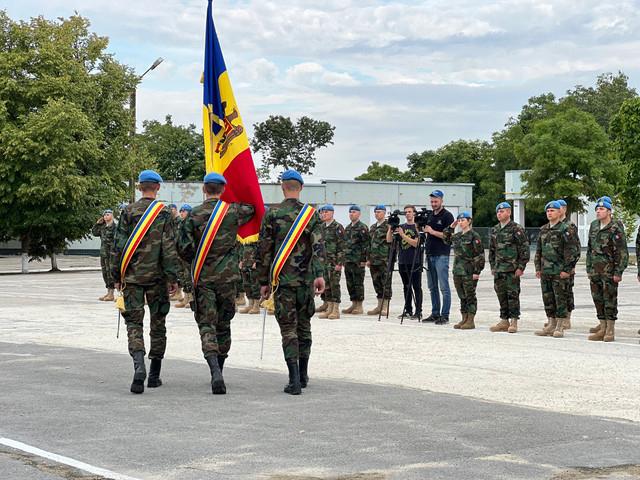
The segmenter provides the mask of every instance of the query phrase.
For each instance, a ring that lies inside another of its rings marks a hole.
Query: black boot
[[[298,364],[298,360],[295,358],[287,358],[286,361],[289,372],[289,383],[284,387],[284,392],[293,395],[297,395],[301,394],[300,374]]]
[[[144,352],[139,351],[132,355],[134,364],[134,374],[133,381],[129,390],[133,393],[137,393],[139,394],[144,392],[144,381],[147,375],[145,366],[144,361]]]
[[[308,373],[307,374],[308,367],[309,357],[299,357],[299,366],[300,380],[301,388],[306,388],[309,380]]]
[[[213,394],[226,394],[226,388],[220,367],[218,361],[218,355],[213,355],[206,358],[208,364],[210,368],[211,374],[211,385]]]
[[[226,357],[223,357],[220,355],[217,356],[219,368],[221,372],[223,371],[223,367],[225,362]]]
[[[158,387],[162,385],[162,380],[160,379],[160,375],[162,359],[156,358],[150,360],[150,368],[148,378],[147,386],[150,388],[154,388]]]

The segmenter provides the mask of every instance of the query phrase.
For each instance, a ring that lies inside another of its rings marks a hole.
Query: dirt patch
[[[13,459],[35,468],[43,472],[57,475],[66,480],[110,480],[102,476],[92,475],[75,468],[69,466],[58,464],[47,464],[43,463],[41,458],[23,454],[3,452],[0,452],[0,455],[2,455]]]
[[[562,472],[553,476],[551,480],[596,480],[605,479],[610,477],[621,478],[640,478],[640,465],[623,465],[619,466],[598,468],[583,468],[579,467],[570,471]]]

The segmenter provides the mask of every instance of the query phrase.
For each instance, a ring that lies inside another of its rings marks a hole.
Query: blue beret
[[[204,183],[215,183],[222,184],[226,185],[227,183],[226,179],[220,174],[215,172],[211,172],[211,173],[206,174],[204,178]]]
[[[109,209],[107,209],[103,211],[103,215],[105,215],[107,213],[112,213],[113,215],[113,210]]]
[[[509,203],[505,202],[502,202],[496,206],[496,212],[500,209],[511,209],[511,205]]]
[[[374,209],[374,211],[377,210],[382,210],[386,211],[387,209],[385,205],[381,204],[380,205],[376,205]]]
[[[430,193],[430,196],[436,197],[443,198],[444,196],[443,192],[439,190],[434,190],[434,191]]]
[[[558,211],[561,207],[560,203],[557,201],[549,201],[545,207],[545,211],[548,209],[558,209]]]
[[[170,206],[168,207],[173,208],[177,208],[177,205],[174,203],[172,203],[168,205]]]
[[[160,175],[156,172],[152,170],[145,170],[139,174],[139,178],[138,181],[141,182],[145,182],[162,183],[163,181]]]
[[[472,218],[470,213],[463,211],[458,214],[457,219],[466,218]]]
[[[264,206],[265,210],[266,211],[270,208],[266,205]]]
[[[361,208],[357,205],[352,205],[349,207],[349,211],[353,210],[360,211],[361,211]]]
[[[607,203],[612,204],[613,203],[610,197],[606,196],[602,196],[604,197],[600,197],[597,201],[598,203],[602,201]]]
[[[180,208],[180,212],[185,211],[191,211],[192,207],[190,205],[186,204]]]
[[[282,174],[281,179],[284,180],[295,180],[299,181],[303,186],[304,184],[303,180],[300,174],[295,170],[289,169],[291,170],[287,170]]]
[[[324,205],[318,210],[321,211],[334,211],[334,207],[331,205]]]
[[[119,205],[118,210],[121,210],[125,208],[128,204],[127,203],[123,203]]]
[[[565,202],[563,199],[556,200],[556,202],[561,206],[567,206],[566,200]]]
[[[596,204],[596,209],[599,207],[604,207],[610,210],[612,210],[612,206],[611,203],[601,200]]]

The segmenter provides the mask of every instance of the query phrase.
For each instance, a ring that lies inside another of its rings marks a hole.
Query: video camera
[[[417,212],[414,219],[416,223],[420,229],[427,225],[434,211],[423,208]]]
[[[392,231],[400,225],[400,220],[399,215],[405,215],[403,211],[398,210],[394,210],[389,216],[387,220],[388,224],[392,227]]]

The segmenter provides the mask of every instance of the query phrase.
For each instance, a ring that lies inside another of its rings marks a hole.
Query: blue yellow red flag
[[[255,168],[250,151],[248,139],[230,83],[228,74],[215,29],[212,13],[212,0],[208,0],[203,81],[204,92],[203,97],[203,113],[206,171],[220,173],[225,177],[227,184],[222,199],[227,202],[238,202],[252,204],[255,208],[255,215],[251,221],[239,228],[238,236],[242,242],[256,241],[264,211],[264,204]]]

